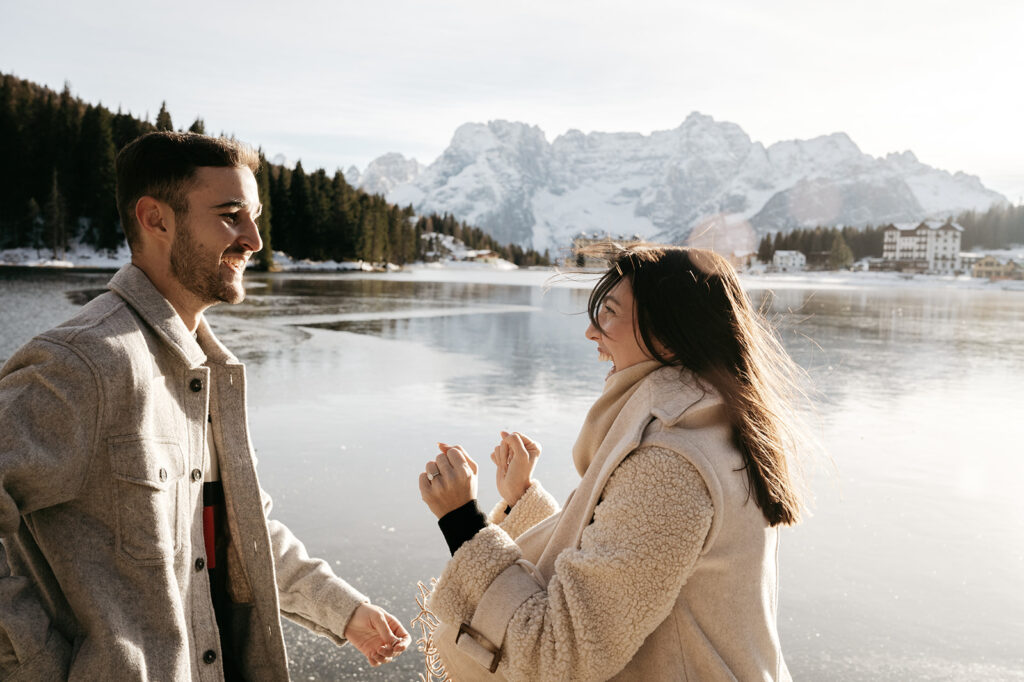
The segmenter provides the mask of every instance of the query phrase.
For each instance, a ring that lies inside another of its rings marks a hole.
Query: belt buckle
[[[458,633],[455,639],[456,645],[463,634],[467,634],[479,645],[492,654],[492,661],[488,671],[493,674],[497,669],[500,658],[501,650],[481,633],[466,623],[460,624]]]

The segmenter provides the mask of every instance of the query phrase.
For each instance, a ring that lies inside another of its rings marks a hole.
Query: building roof
[[[1010,266],[1014,268],[1018,268],[1022,266],[1011,257],[1005,256],[999,256],[990,254],[986,254],[984,257],[974,263],[974,265],[979,265],[991,267],[995,265],[1002,266]]]
[[[958,223],[949,221],[929,220],[913,223],[900,223],[888,225],[885,230],[898,230],[901,232],[911,232],[922,228],[926,228],[932,230],[954,230],[958,232],[963,232],[964,228]]]

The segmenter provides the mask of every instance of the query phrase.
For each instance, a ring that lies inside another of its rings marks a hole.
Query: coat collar
[[[516,540],[524,547],[530,547],[526,557],[535,562],[543,575],[551,578],[558,554],[566,547],[579,545],[581,534],[602,495],[607,481],[625,457],[639,446],[647,435],[665,427],[694,430],[726,420],[725,407],[717,391],[702,384],[692,372],[678,367],[665,366],[657,369],[647,376],[625,404],[593,458],[578,487],[569,497],[561,513],[550,522],[539,524]]]
[[[716,390],[698,379],[691,371],[679,367],[665,366],[654,371],[644,379],[639,388],[625,405],[600,449],[604,456],[595,459],[605,459],[613,453],[630,452],[640,444],[646,431],[652,420],[656,420],[666,427],[698,428],[712,424],[725,418],[724,403]]]
[[[200,316],[199,324],[195,338],[189,331],[173,307],[156,288],[142,269],[130,263],[121,268],[108,283],[108,288],[124,300],[190,369],[194,369],[210,361],[220,364],[239,364],[237,359],[217,340],[204,316]]]

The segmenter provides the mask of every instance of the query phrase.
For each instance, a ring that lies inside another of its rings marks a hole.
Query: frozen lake
[[[773,305],[786,347],[809,373],[818,392],[812,421],[828,455],[809,463],[814,515],[783,534],[780,630],[785,656],[797,680],[1024,680],[1024,425],[1021,390],[1024,385],[1024,292],[952,287],[822,285],[810,280],[780,286]],[[248,365],[252,431],[263,485],[275,497],[275,514],[342,576],[408,623],[415,614],[415,584],[438,574],[449,554],[432,516],[419,499],[416,478],[438,440],[462,444],[482,462],[481,497],[485,507],[497,500],[488,455],[502,428],[529,432],[545,446],[536,475],[562,499],[577,481],[568,451],[608,369],[584,337],[586,288],[580,285],[543,290],[544,273],[422,270],[388,275],[249,275],[246,304],[213,308],[209,316],[220,336]],[[0,360],[35,333],[67,318],[110,275],[69,272],[31,272],[0,269]],[[349,646],[341,649],[290,624],[287,628],[294,680],[413,680],[421,669],[418,651],[409,651],[390,666],[372,671]],[[751,297],[760,302],[766,282],[752,281]]]

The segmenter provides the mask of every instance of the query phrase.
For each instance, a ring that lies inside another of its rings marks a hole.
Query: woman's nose
[[[587,326],[585,332],[585,336],[588,340],[597,341],[600,334],[592,322]]]

